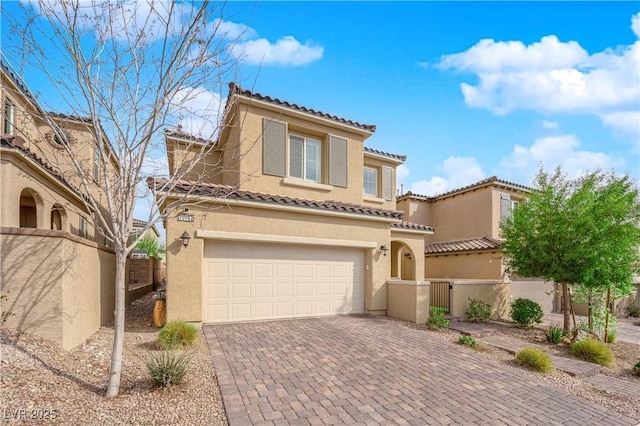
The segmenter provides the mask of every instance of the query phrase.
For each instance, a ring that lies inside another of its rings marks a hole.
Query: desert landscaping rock
[[[171,425],[226,425],[227,422],[209,352],[203,337],[193,350],[196,354],[182,384],[166,389],[155,389],[144,367],[144,355],[150,350],[155,350],[158,329],[153,326],[152,310],[153,302],[149,295],[133,303],[127,311],[122,382],[119,396],[112,399],[104,398],[109,372],[111,348],[113,341],[113,327],[103,327],[82,345],[68,352],[40,338],[3,329],[1,335],[1,349],[0,424],[122,425],[126,424]]]

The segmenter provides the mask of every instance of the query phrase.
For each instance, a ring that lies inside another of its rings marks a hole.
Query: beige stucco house
[[[495,317],[508,317],[510,302],[520,297],[536,300],[547,311],[553,310],[553,285],[538,280],[524,279],[510,275],[502,260],[500,222],[510,216],[512,207],[526,200],[531,188],[516,183],[505,181],[494,176],[473,184],[435,196],[416,195],[409,192],[398,197],[397,208],[403,212],[406,220],[422,224],[430,223],[438,232],[426,236],[424,253],[425,259],[425,277],[431,281],[432,303],[451,310],[454,315],[463,317],[467,306],[468,298],[480,299],[492,304]]]
[[[82,342],[113,316],[115,255],[102,235],[94,229],[89,212],[84,205],[79,183],[61,144],[66,143],[74,144],[79,148],[80,160],[94,168],[107,167],[113,174],[118,172],[118,163],[101,164],[94,156],[96,141],[90,130],[93,123],[87,119],[45,112],[17,75],[2,60],[0,69],[2,110],[2,133],[0,137],[0,175],[2,190],[0,194],[0,274],[2,279],[0,293],[8,297],[2,304],[2,310],[12,312],[5,326],[36,334],[55,342],[67,350]],[[62,131],[54,135],[53,125]]]
[[[406,157],[365,147],[365,142],[375,131],[375,126],[363,124],[246,90],[231,83],[221,134],[217,141],[201,140],[178,131],[166,131],[166,139],[170,173],[185,172],[185,162],[205,145],[214,144],[215,149],[170,192],[168,201],[186,196],[188,203],[182,211],[165,221],[167,237],[167,319],[179,318],[194,322],[209,323],[356,313],[379,315],[388,314],[414,321],[425,321],[428,309],[428,283],[424,283],[424,237],[434,231],[432,227],[403,221],[403,213],[396,210],[396,168]],[[163,192],[164,179],[150,179],[148,184],[158,192]],[[185,233],[191,237],[186,247],[181,237]]]

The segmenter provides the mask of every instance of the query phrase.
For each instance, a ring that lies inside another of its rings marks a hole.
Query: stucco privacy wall
[[[115,270],[115,255],[111,250],[100,248],[94,243],[61,231],[1,227],[0,234],[2,293],[7,295],[7,300],[2,307],[2,311],[11,311],[14,315],[9,317],[6,326],[35,334],[55,342],[67,350],[78,345],[113,318]]]
[[[501,260],[502,256],[500,252],[478,252],[474,253],[466,253],[432,256],[425,256],[425,276],[446,278],[473,279],[496,279],[505,277],[504,271],[504,267]]]
[[[392,317],[406,320],[421,324],[426,323],[429,315],[429,303],[430,283],[427,281],[413,281],[391,280],[387,282],[388,298],[388,302],[387,315]]]
[[[195,322],[202,322],[202,300],[204,239],[195,237],[197,230],[211,230],[242,234],[263,234],[268,236],[313,238],[375,243],[377,248],[383,244],[389,245],[390,233],[388,222],[378,222],[359,215],[327,216],[296,211],[269,210],[238,205],[230,201],[230,205],[216,205],[207,210],[202,206],[190,207],[188,212],[194,215],[194,222],[178,222],[176,218],[167,219],[167,294],[167,311],[168,319],[182,319]],[[386,286],[390,265],[388,256],[383,256],[378,249],[363,249],[365,254],[365,311],[374,314],[386,314],[387,297]],[[185,230],[192,236],[188,247],[183,247],[180,237]]]
[[[508,319],[510,314],[510,284],[508,281],[488,280],[453,280],[450,296],[451,312],[455,317],[465,318],[465,313],[468,307],[468,303],[469,299],[477,299],[491,304],[492,318],[497,319]]]
[[[545,313],[553,312],[555,307],[555,298],[556,294],[555,289],[555,285],[551,282],[546,282],[542,280],[512,279],[511,282],[511,300],[514,301],[519,298],[526,298],[534,301],[540,305]]]

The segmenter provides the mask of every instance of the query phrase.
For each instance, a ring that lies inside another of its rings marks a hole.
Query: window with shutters
[[[378,190],[378,173],[377,169],[373,168],[365,167],[363,175],[363,190],[364,194],[372,196],[377,197],[378,193],[377,188]]]
[[[519,201],[515,200],[512,200],[509,194],[501,194],[500,211],[500,219],[502,223],[507,219],[511,217],[513,209],[519,205]]]
[[[289,154],[289,177],[306,180],[312,182],[320,182],[321,174],[321,145],[320,141],[309,138],[292,135],[290,135]]]
[[[12,102],[5,98],[4,108],[4,112],[3,133],[6,134],[14,134],[14,124],[15,108]]]

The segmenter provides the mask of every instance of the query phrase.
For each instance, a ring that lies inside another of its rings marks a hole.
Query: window
[[[4,109],[4,113],[3,134],[13,134],[14,128],[14,121],[15,109],[13,104],[9,100],[5,100]]]
[[[82,238],[87,238],[87,222],[85,218],[81,216],[80,215],[79,232],[79,236],[84,237]]]
[[[501,194],[500,215],[501,222],[503,222],[507,219],[511,217],[513,209],[519,205],[519,201],[512,200],[509,194]]]
[[[295,178],[302,179],[313,182],[320,182],[320,158],[321,148],[320,141],[317,140],[290,135],[289,158],[289,176]]]
[[[100,167],[101,161],[100,154],[100,150],[99,146],[95,145],[97,146],[94,148],[94,179],[99,182],[100,176]]]
[[[364,169],[363,190],[364,194],[372,196],[377,197],[377,169],[365,167]]]
[[[113,247],[112,246],[112,244],[111,240],[106,237],[104,239],[104,245],[109,248]]]

